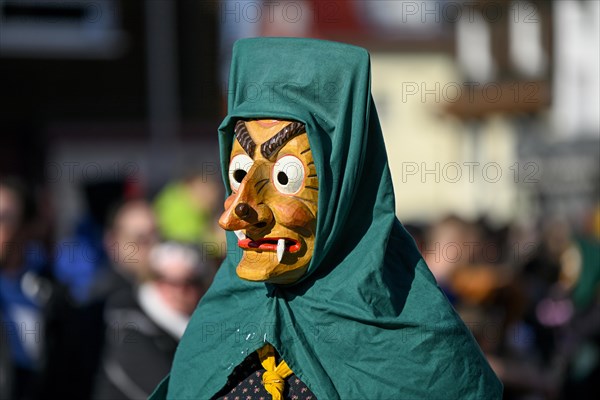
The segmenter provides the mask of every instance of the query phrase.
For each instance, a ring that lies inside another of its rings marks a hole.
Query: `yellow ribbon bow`
[[[285,361],[282,360],[276,367],[275,362],[275,349],[270,345],[268,344],[257,351],[262,365],[265,369],[262,379],[263,385],[267,392],[271,394],[273,400],[283,400],[283,391],[285,387],[285,378],[289,376],[293,373]]]

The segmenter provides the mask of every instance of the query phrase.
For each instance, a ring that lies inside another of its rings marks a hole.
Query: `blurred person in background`
[[[456,295],[452,287],[451,282],[452,277],[456,269],[464,265],[470,264],[474,262],[474,254],[473,250],[476,244],[481,244],[479,233],[477,227],[457,216],[452,215],[441,219],[430,227],[425,234],[424,248],[421,249],[426,262],[435,277],[438,284],[446,294],[452,304],[456,304]]]
[[[596,398],[600,397],[600,328],[600,205],[593,210],[589,210],[586,229],[581,235],[571,235],[571,246],[563,257],[563,270],[579,271],[575,273],[564,272],[560,280],[573,304],[574,308],[561,348],[561,352],[566,355],[568,361],[566,367],[566,378],[562,391],[563,395],[568,398]]]
[[[111,293],[120,289],[134,285],[147,279],[150,273],[149,262],[150,249],[159,241],[159,233],[154,212],[150,204],[144,199],[125,200],[115,206],[109,213],[104,233],[104,246],[109,265],[100,271],[93,286],[91,298],[96,300],[105,298]]]
[[[30,399],[35,397],[43,378],[43,371],[47,363],[47,351],[50,346],[48,323],[56,293],[46,250],[42,244],[43,238],[39,236],[40,226],[35,202],[28,187],[19,178],[11,177],[0,180],[0,336],[2,355],[0,359],[0,397],[11,399]]]
[[[483,219],[472,224],[455,217],[448,217],[433,225],[428,231],[423,253],[430,262],[440,285],[451,298],[454,306],[471,330],[492,366],[505,385],[504,398],[513,400],[534,399],[594,399],[600,397],[600,387],[596,384],[600,378],[600,246],[597,233],[598,215],[591,211],[582,231],[575,230],[573,221],[554,217],[544,219],[537,229],[538,235],[526,235],[525,240],[507,234],[510,229],[499,228],[494,232]]]
[[[193,173],[180,180],[168,183],[157,195],[153,205],[157,215],[158,224],[162,233],[166,239],[197,243],[211,236],[211,225],[214,221],[214,211],[219,201],[219,188],[213,180],[200,173]]]
[[[165,242],[155,246],[150,253],[150,278],[131,291],[121,290],[114,293],[108,299],[105,315],[107,327],[106,345],[94,397],[98,399],[146,399],[159,382],[169,371],[176,347],[198,302],[210,284],[214,273],[214,263],[209,259],[202,259],[199,251],[194,247],[176,242]]]
[[[140,190],[134,183],[124,180],[108,180],[100,181],[86,182],[82,184],[81,190],[86,209],[76,221],[72,232],[58,244],[62,251],[58,252],[54,269],[57,279],[67,285],[73,298],[80,302],[84,302],[88,300],[94,280],[100,272],[108,264],[108,259],[103,238],[106,221],[110,214],[110,207],[125,198],[130,198]]]
[[[101,324],[94,324],[94,313],[88,313],[89,309],[79,309],[71,297],[67,288],[56,279],[49,251],[41,244],[49,242],[44,234],[47,225],[39,211],[39,205],[32,196],[32,189],[17,178],[5,178],[0,184],[0,399],[21,400],[52,398],[88,398],[91,388],[91,377],[98,357],[93,357],[99,347],[99,342],[93,340],[93,332],[101,328]]]
[[[225,237],[223,232],[217,225],[217,212],[223,197],[221,186],[216,177],[205,173],[192,173],[183,179],[167,184],[157,195],[154,202],[154,208],[161,233],[165,239],[205,245],[210,244],[225,244]],[[218,245],[211,249],[215,256],[221,255],[225,250],[222,245]]]
[[[55,329],[58,333],[55,339],[52,374],[53,379],[47,379],[47,384],[52,386],[51,392],[58,398],[91,398],[95,378],[100,368],[100,362],[105,343],[105,332],[107,328],[104,317],[108,301],[113,294],[120,291],[132,292],[134,288],[149,277],[149,255],[151,247],[158,242],[158,233],[153,212],[148,202],[142,199],[123,200],[107,207],[106,225],[103,231],[102,238],[106,255],[106,264],[98,267],[92,277],[88,295],[82,299],[76,298],[72,304],[63,307],[55,323]],[[71,266],[76,267],[76,263]]]
[[[505,325],[514,319],[520,303],[520,298],[510,284],[513,275],[506,265],[507,254],[504,236],[501,229],[497,232],[493,231],[483,218],[473,223],[452,215],[441,219],[432,225],[426,232],[426,242],[422,251],[438,284],[448,297],[456,310],[469,327],[485,354],[496,353],[501,344]]]
[[[514,399],[528,398],[533,395],[551,399],[562,398],[594,399],[600,397],[600,388],[597,383],[600,378],[600,244],[590,231],[577,234],[573,229],[573,224],[564,219],[553,217],[543,221],[540,236],[536,250],[520,269],[515,281],[524,299],[524,305],[518,322],[513,325],[511,334],[499,358],[491,360],[491,364],[505,383],[507,398]]]

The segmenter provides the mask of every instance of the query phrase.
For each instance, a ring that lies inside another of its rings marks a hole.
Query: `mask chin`
[[[275,270],[270,272],[260,271],[253,268],[249,268],[242,262],[237,266],[236,271],[237,275],[242,279],[250,281],[263,282],[275,284],[290,284],[297,281],[305,274],[308,267],[308,264],[297,267],[293,269],[279,270]]]

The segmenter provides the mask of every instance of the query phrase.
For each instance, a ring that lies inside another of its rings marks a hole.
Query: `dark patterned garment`
[[[265,371],[259,360],[258,354],[255,352],[250,355],[238,366],[233,371],[223,389],[212,398],[218,400],[272,400],[271,394],[267,392],[262,383],[262,377]],[[285,388],[283,394],[283,398],[287,400],[316,400],[316,398],[309,388],[294,374],[285,379]]]

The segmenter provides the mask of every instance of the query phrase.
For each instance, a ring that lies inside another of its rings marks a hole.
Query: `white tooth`
[[[235,230],[234,232],[236,236],[237,236],[239,240],[243,240],[246,239],[246,235],[240,230]]]
[[[277,245],[277,254],[278,262],[281,263],[282,259],[285,249],[285,239],[279,239]]]

